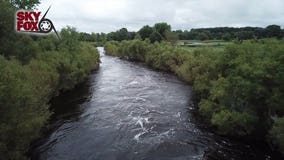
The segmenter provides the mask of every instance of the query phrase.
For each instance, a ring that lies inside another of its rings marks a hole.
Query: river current
[[[280,159],[278,156],[270,152],[265,145],[231,140],[218,136],[204,128],[194,117],[191,97],[192,93],[191,87],[179,80],[174,75],[166,73],[154,71],[141,64],[126,61],[118,58],[104,55],[104,48],[97,48],[100,52],[102,62],[99,70],[91,74],[87,81],[81,84],[71,91],[57,97],[52,102],[52,107],[54,110],[54,114],[43,136],[33,144],[31,154],[33,160],[189,160],[193,159],[222,160],[232,159],[237,160],[251,160]]]

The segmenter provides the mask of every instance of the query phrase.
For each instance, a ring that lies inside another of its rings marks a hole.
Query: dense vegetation
[[[127,40],[140,39],[145,40],[147,37],[153,43],[157,41],[160,42],[163,40],[174,41],[175,43],[178,39],[178,34],[171,32],[171,27],[169,24],[165,23],[157,23],[152,27],[151,27],[147,25],[143,27],[137,32],[129,32],[126,28],[122,28],[114,32],[111,32],[107,34],[103,33],[99,34],[100,33],[93,33],[91,34],[82,32],[81,34],[80,32],[80,40],[85,41],[97,42],[99,46],[100,45],[103,44],[108,41],[120,41]]]
[[[250,136],[261,139],[265,138],[278,146],[280,150],[284,153],[284,107],[284,44],[284,40],[269,39],[264,40],[252,40],[241,43],[236,43],[228,46],[223,50],[215,50],[206,47],[194,50],[186,50],[180,47],[174,46],[164,42],[151,44],[149,40],[142,41],[138,40],[115,42],[106,42],[105,49],[107,54],[121,57],[132,60],[145,62],[148,65],[156,69],[173,72],[186,82],[193,85],[195,96],[197,100],[199,113],[207,122],[214,126],[219,134],[239,137]]]
[[[179,30],[173,31],[178,34],[180,40],[223,40],[227,41],[232,40],[242,40],[253,39],[270,38],[274,37],[278,38],[282,38],[284,36],[284,32],[279,25],[270,25],[265,28],[257,27],[240,27],[242,28],[226,27],[207,28],[191,29],[190,31],[184,30],[186,31]]]
[[[0,1],[0,17],[1,21],[0,26],[0,118],[0,160],[21,160],[26,159],[25,154],[29,148],[30,142],[39,136],[40,130],[51,115],[48,104],[50,99],[61,91],[72,89],[78,83],[85,79],[90,71],[97,68],[99,64],[99,55],[96,49],[90,45],[79,41],[79,33],[74,29],[69,27],[61,30],[60,34],[61,38],[59,39],[53,35],[42,37],[34,37],[27,35],[15,34],[13,24],[14,22],[15,6],[25,5],[20,1]],[[33,5],[29,3],[28,9]]]
[[[103,33],[91,33],[93,34],[85,33],[80,33],[80,39],[84,41],[89,41],[96,42],[100,45],[108,41],[120,41],[127,40],[140,39],[144,40],[148,38],[153,43],[157,41],[166,40],[171,42],[175,42],[178,40],[224,40],[222,41],[239,40],[257,39],[268,38],[276,38],[280,39],[284,37],[284,30],[282,30],[280,26],[276,25],[270,25],[264,28],[258,27],[243,27],[239,28],[229,27],[204,28],[194,29],[189,30],[191,31],[185,30],[172,30],[170,25],[166,23],[157,23],[153,26],[146,25],[136,32],[130,32],[125,28],[120,29],[114,32],[111,32],[107,34]]]
[[[14,19],[15,9],[33,9],[40,1],[5,0],[0,2],[0,89],[0,159],[25,159],[25,154],[29,147],[31,141],[38,137],[41,129],[51,115],[48,105],[49,99],[62,91],[71,89],[85,78],[92,69],[96,69],[99,64],[99,56],[97,50],[87,43],[82,43],[81,40],[97,42],[97,46],[105,43],[105,49],[108,54],[142,62],[156,69],[173,72],[186,82],[193,85],[200,115],[209,123],[216,128],[217,132],[224,135],[237,136],[254,136],[260,138],[265,138],[270,142],[274,144],[284,153],[284,56],[284,41],[275,39],[257,40],[261,38],[283,38],[283,31],[278,25],[271,25],[265,28],[246,27],[242,28],[231,28],[227,27],[215,28],[193,29],[189,31],[172,31],[171,26],[166,23],[158,23],[153,26],[144,26],[137,32],[130,32],[125,28],[107,34],[103,33],[79,33],[74,29],[69,27],[64,29],[60,32],[61,39],[59,40],[52,35],[45,37],[37,37],[25,35],[15,34],[14,29]],[[187,50],[172,45],[179,39],[184,40],[206,40],[211,39],[234,40],[256,39],[230,45],[223,50],[213,50],[209,48],[204,48],[193,50]]]

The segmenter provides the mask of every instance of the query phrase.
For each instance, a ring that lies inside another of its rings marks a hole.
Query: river
[[[88,79],[88,80],[71,91],[63,94],[53,100],[51,108],[54,108],[54,114],[42,137],[33,144],[31,154],[33,160],[150,160],[188,160],[195,159],[220,160],[224,159],[244,160],[249,159],[251,160],[280,159],[278,155],[272,152],[262,143],[257,144],[255,143],[237,141],[218,136],[206,129],[194,117],[191,99],[192,92],[191,87],[180,81],[174,75],[155,71],[148,68],[141,64],[130,62],[115,57],[105,56],[103,48],[98,48],[100,52],[102,62],[99,70],[94,72]]]

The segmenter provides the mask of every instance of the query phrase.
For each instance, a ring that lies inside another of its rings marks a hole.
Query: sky
[[[166,22],[171,25],[173,30],[182,29],[182,30],[195,28],[216,27],[222,27],[226,26],[231,27],[243,27],[248,26],[265,27],[271,24],[276,24],[284,28],[284,0],[77,0],[73,1],[69,0],[41,0],[41,4],[37,7],[39,11],[45,12],[51,4],[51,8],[46,17],[52,21],[58,31],[63,27],[70,26],[75,27],[78,31],[91,33],[94,32],[104,32],[106,33],[117,30],[124,27],[131,31],[138,31],[143,25],[152,25],[159,22]]]

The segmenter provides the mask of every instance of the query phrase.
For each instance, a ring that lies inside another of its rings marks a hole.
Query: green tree
[[[31,141],[35,139],[39,134],[41,128],[48,118],[50,114],[48,110],[47,101],[48,90],[46,90],[50,74],[46,72],[41,72],[42,74],[37,73],[38,68],[32,69],[28,66],[23,66],[15,60],[9,61],[0,56],[0,111],[0,150],[1,160],[7,159],[20,160],[25,159],[24,153],[28,150]],[[45,79],[42,78],[43,75]]]
[[[199,32],[198,39],[204,41],[205,40],[209,40],[209,37],[207,33],[205,32],[201,32],[200,34]]]
[[[40,5],[40,0],[5,0],[8,1],[16,7],[20,9],[34,9],[39,3]]]
[[[270,132],[274,145],[275,143],[278,146],[280,151],[284,154],[284,117],[280,118],[277,118]]]
[[[282,35],[282,31],[280,26],[276,25],[270,25],[266,27],[266,30],[265,28],[268,37],[274,37],[281,38],[282,37],[281,33]]]
[[[119,41],[128,40],[129,38],[129,33],[127,29],[125,28],[121,28],[121,29],[117,31],[117,40]]]
[[[217,126],[218,128],[219,133],[227,135],[237,135],[242,136],[251,134],[254,128],[253,126],[254,126],[256,121],[255,117],[245,112],[242,113],[234,111],[223,110],[221,111],[213,114],[213,116],[211,120],[212,124]]]
[[[228,41],[232,40],[232,35],[229,33],[225,33],[222,37],[223,40]]]
[[[168,24],[164,22],[160,23],[156,23],[154,26],[155,31],[156,31],[165,39],[166,38],[165,35],[166,31],[171,31],[171,26]]]
[[[63,28],[60,33],[61,39],[59,46],[59,49],[63,51],[66,51],[72,53],[76,53],[78,50],[80,44],[79,43],[79,39],[80,35],[76,30],[76,28],[68,26],[67,28]]]
[[[150,35],[150,42],[152,43],[157,42],[161,42],[163,38],[159,32],[155,31]]]
[[[107,34],[107,41],[114,41],[112,40],[117,41],[118,37],[117,39],[117,35],[116,32],[111,32]]]
[[[0,20],[1,18],[0,27],[0,43],[3,44],[0,48],[0,55],[2,55],[6,57],[7,58],[15,57],[23,63],[27,63],[30,59],[34,57],[36,52],[40,49],[39,48],[38,44],[34,42],[34,40],[31,36],[27,35],[20,35],[15,33],[14,28],[14,18],[16,9],[15,8],[12,4],[6,1],[0,1]]]
[[[14,42],[16,41],[16,35],[14,31],[14,19],[15,9],[9,2],[5,1],[0,1],[0,20],[1,18],[0,27],[0,43],[1,45],[0,50],[0,54],[7,56],[11,54],[5,51],[9,50],[10,52],[12,51],[13,53],[13,48],[15,48]]]
[[[147,25],[145,26],[143,26],[138,32],[140,35],[143,41],[144,40],[147,38],[150,38],[150,36],[153,32],[153,28]]]

